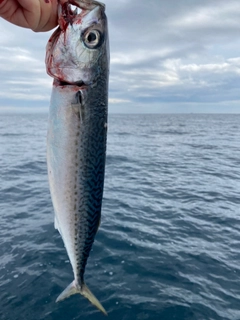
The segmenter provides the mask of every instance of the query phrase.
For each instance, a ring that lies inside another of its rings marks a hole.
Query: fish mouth
[[[104,12],[105,10],[105,6],[103,3],[93,0],[69,0],[63,4],[59,3],[58,6],[58,22],[61,29],[61,30],[65,30],[68,25],[68,24],[72,24],[74,20],[78,17],[79,21],[90,11],[94,9],[95,7],[100,6]],[[74,11],[71,7],[71,5],[76,7]],[[77,8],[83,11],[79,14]]]

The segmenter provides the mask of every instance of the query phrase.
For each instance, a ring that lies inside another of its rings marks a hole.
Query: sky
[[[240,113],[240,0],[146,0],[105,0],[109,26],[111,63],[110,68],[109,113]],[[38,33],[12,25],[0,18],[0,112],[30,111],[47,112],[51,95],[52,79],[45,73],[45,48],[48,40],[53,31],[45,33]]]

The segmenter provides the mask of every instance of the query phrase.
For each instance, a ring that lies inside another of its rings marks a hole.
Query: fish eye
[[[102,43],[102,38],[103,38],[101,34],[98,30],[90,30],[85,33],[83,37],[83,41],[85,46],[90,49],[95,49],[99,47]]]

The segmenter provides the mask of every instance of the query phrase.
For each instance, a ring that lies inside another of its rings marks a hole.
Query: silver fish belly
[[[84,273],[87,262],[100,222],[103,191],[106,153],[107,123],[108,88],[109,58],[107,22],[103,6],[97,6],[91,10],[84,9],[81,15],[73,14],[68,3],[65,7],[64,18],[68,13],[72,20],[61,21],[63,27],[57,30],[50,39],[47,49],[46,63],[48,72],[54,79],[50,106],[47,143],[47,160],[50,189],[55,215],[55,226],[61,235],[73,269],[74,280],[62,293],[56,301],[60,301],[73,294],[80,293],[106,315],[105,309],[84,283]],[[96,41],[97,36],[100,43]],[[74,72],[71,72],[74,66]]]

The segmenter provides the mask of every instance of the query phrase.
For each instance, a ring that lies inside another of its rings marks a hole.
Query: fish
[[[86,285],[84,275],[89,255],[93,245],[94,239],[100,225],[105,171],[107,134],[109,65],[109,42],[107,18],[104,4],[96,1],[86,0],[71,0],[58,5],[58,18],[59,26],[49,39],[46,49],[46,57],[45,61],[47,73],[53,78],[53,84],[50,103],[47,139],[47,163],[50,192],[55,215],[55,227],[59,232],[63,240],[73,271],[74,279],[58,297],[56,303],[74,294],[79,293],[85,297],[104,314],[107,315],[106,310]]]

